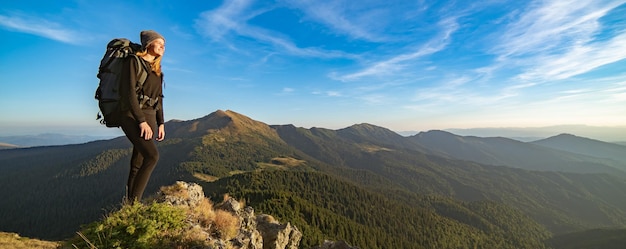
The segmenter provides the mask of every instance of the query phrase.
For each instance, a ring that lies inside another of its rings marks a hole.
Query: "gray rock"
[[[297,249],[300,241],[302,237],[302,233],[294,226],[289,223],[281,224],[274,220],[273,217],[266,215],[258,215],[256,221],[257,219],[257,228],[263,237],[263,249]]]
[[[289,223],[283,224],[275,220],[272,216],[264,214],[255,215],[253,207],[243,207],[238,201],[233,198],[228,198],[223,202],[213,207],[224,210],[233,214],[240,220],[240,226],[236,236],[232,240],[225,241],[219,238],[212,238],[210,232],[210,227],[204,227],[200,224],[194,223],[195,219],[192,218],[188,219],[188,223],[189,230],[200,231],[195,233],[200,237],[204,238],[212,245],[206,248],[233,249],[297,249],[303,234],[294,226]],[[163,203],[190,208],[196,207],[205,197],[201,185],[179,181],[175,184],[158,193],[156,200]],[[205,248],[203,247],[193,247],[196,248]]]
[[[197,206],[200,201],[205,198],[203,190],[201,186],[195,183],[187,183],[182,181],[178,181],[171,187],[181,190],[174,194],[165,193],[161,190],[157,195],[157,199],[159,202],[168,203],[172,205],[179,206],[185,206],[192,207]]]
[[[240,230],[238,234],[235,238],[231,240],[232,244],[237,248],[244,249],[263,249],[263,238],[258,230],[253,208],[251,207],[245,207],[242,211],[240,208],[238,213],[241,222],[240,225]]]

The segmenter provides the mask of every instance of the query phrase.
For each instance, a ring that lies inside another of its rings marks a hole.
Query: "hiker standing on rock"
[[[163,36],[152,30],[145,30],[140,32],[141,50],[135,54],[139,59],[130,56],[124,61],[120,89],[122,112],[120,124],[126,136],[133,145],[133,150],[130,165],[130,171],[127,184],[127,193],[126,197],[128,202],[140,201],[153,170],[159,159],[159,153],[155,141],[161,141],[165,138],[163,107],[162,101],[163,75],[161,71],[161,62],[165,49],[165,40]],[[137,86],[138,78],[137,71],[141,65],[147,72],[147,77],[142,86]]]

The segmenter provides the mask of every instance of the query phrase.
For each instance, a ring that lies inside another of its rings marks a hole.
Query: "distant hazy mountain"
[[[232,111],[217,111],[204,117],[186,121],[171,121],[166,124],[167,139],[159,143],[160,161],[152,175],[145,196],[155,192],[161,186],[169,185],[178,180],[198,182],[204,187],[207,196],[219,196],[229,193],[261,212],[268,213],[302,228],[306,237],[312,240],[326,238],[343,239],[362,248],[415,248],[416,244],[441,248],[464,248],[457,245],[475,246],[479,248],[543,248],[540,242],[550,235],[596,228],[626,226],[626,178],[620,170],[606,163],[615,161],[602,159],[508,139],[465,137],[439,131],[425,132],[421,136],[403,137],[385,128],[367,124],[359,124],[337,130],[318,128],[305,129],[291,125],[268,125]],[[105,210],[119,204],[124,192],[131,147],[124,137],[81,144],[0,150],[0,231],[13,231],[29,237],[57,239],[73,235],[79,226],[101,218]],[[488,164],[476,161],[498,162]],[[374,244],[386,246],[367,247]]]
[[[559,150],[585,155],[594,157],[611,159],[622,162],[626,162],[626,146],[614,143],[609,143],[591,139],[577,136],[570,134],[562,134],[533,142],[531,143],[548,147]]]
[[[98,140],[110,139],[114,137],[110,136],[98,136],[76,135],[67,135],[61,134],[48,133],[44,134],[34,135],[10,136],[6,136],[0,137],[0,148],[2,143],[5,143],[21,147],[45,146],[58,145],[78,144]]]
[[[13,144],[3,143],[0,142],[0,150],[5,149],[18,148],[19,146]]]
[[[596,153],[579,154],[538,145],[501,137],[492,137],[486,138],[471,136],[461,136],[443,131],[431,131],[420,133],[408,138],[436,153],[452,158],[477,162],[490,165],[499,165],[532,170],[573,172],[582,173],[606,173],[626,176],[626,161],[617,162],[596,157]],[[591,139],[569,142],[575,143],[580,142],[587,145],[583,147],[591,148],[595,145],[600,146],[597,150],[602,150],[607,143],[590,144]]]
[[[559,126],[538,127],[520,128],[481,128],[459,129],[446,129],[444,130],[458,135],[465,136],[492,137],[505,137],[527,142],[550,137],[558,135],[558,134],[567,133],[598,140],[609,142],[622,142],[626,141],[626,126],[605,127],[578,125],[561,125]]]

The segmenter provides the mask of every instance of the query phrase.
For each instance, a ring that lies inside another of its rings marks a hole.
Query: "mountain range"
[[[625,176],[626,166],[625,146],[563,134],[529,143],[501,137],[493,137],[485,138],[470,136],[460,136],[442,131],[431,131],[420,133],[409,138],[428,148],[431,153],[452,158],[477,162],[489,165],[496,165],[543,171],[556,171],[586,173],[607,173]]]
[[[493,248],[545,248],[544,243],[554,236],[600,228],[609,229],[626,227],[626,173],[625,146],[566,134],[532,142],[522,142],[508,138],[460,136],[444,131],[429,131],[406,137],[385,128],[369,124],[358,124],[342,129],[302,128],[291,125],[269,125],[235,112],[218,110],[204,117],[188,121],[174,120],[166,124],[167,139],[159,144],[160,161],[151,178],[146,194],[154,193],[160,186],[169,185],[178,180],[200,182],[208,196],[217,198],[226,193],[241,199],[254,208],[300,227],[304,235],[302,245],[317,245],[325,239],[344,240],[362,248]],[[71,145],[22,148],[0,150],[0,195],[4,201],[0,204],[0,231],[16,232],[29,237],[57,240],[69,237],[82,225],[95,220],[120,203],[123,196],[131,147],[124,136],[112,139]]]
[[[444,130],[458,135],[467,136],[492,137],[498,136],[516,139],[516,140],[528,142],[555,136],[565,133],[570,134],[576,134],[580,136],[597,140],[614,143],[623,143],[626,139],[626,126],[598,126],[576,125],[555,125],[557,126],[534,127],[484,128],[452,129],[446,129]]]
[[[566,133],[582,135],[584,137],[616,144],[626,145],[626,127],[621,126],[611,127],[590,126],[578,125],[562,125],[560,126],[537,127],[531,128],[483,128],[461,129],[444,129],[444,131],[463,136],[494,137],[503,137],[525,142],[530,142],[547,138]],[[87,135],[69,135],[76,131],[71,130],[69,134],[51,133],[46,133],[35,135],[22,135],[0,136],[0,149],[23,147],[62,145],[84,143],[97,140],[104,140],[113,138],[122,135],[121,131],[116,131],[110,130],[102,135],[95,136]],[[405,136],[413,136],[421,131],[397,131],[398,134]]]
[[[7,136],[0,136],[0,149],[4,149],[20,147],[46,146],[57,145],[76,144],[85,143],[90,141],[110,139],[114,136],[98,136],[76,135],[71,135],[51,133],[43,133],[45,134],[33,135]]]

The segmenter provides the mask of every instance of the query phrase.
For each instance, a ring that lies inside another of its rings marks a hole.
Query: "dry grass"
[[[286,170],[300,166],[306,165],[306,161],[305,160],[301,160],[290,157],[274,157],[276,158],[272,158],[269,162],[261,162],[257,163],[257,164],[259,168],[258,170]]]
[[[258,218],[267,223],[278,223],[278,222],[273,216],[266,214],[262,214],[261,216],[260,214]]]
[[[180,182],[176,182],[178,183],[168,186],[164,186],[160,188],[160,191],[166,195],[177,196],[183,198],[189,198],[189,194],[187,189],[184,187],[184,183]]]
[[[215,227],[220,233],[222,239],[227,240],[234,238],[237,234],[239,227],[240,223],[238,218],[231,213],[223,210],[215,210],[215,219],[214,223]]]
[[[364,151],[371,153],[382,151],[394,151],[391,149],[374,145],[364,144],[358,144],[357,146],[361,148]]]
[[[228,194],[230,193],[224,193],[223,196],[222,203],[215,205],[216,208],[220,208],[225,202],[232,198],[235,199]],[[238,204],[239,202],[240,208],[242,208],[246,206],[246,201],[242,199],[237,200]]]
[[[21,237],[17,234],[13,233],[0,232],[0,248],[25,249],[55,249],[59,247],[60,243],[56,242],[44,241],[35,239],[31,239],[23,237]]]
[[[240,174],[246,173],[248,171],[237,170],[233,170],[235,171],[230,171],[229,174],[231,176],[235,175]]]
[[[219,180],[219,178],[215,176],[199,173],[194,173],[193,176],[198,179],[207,182],[213,182],[217,180]]]
[[[289,167],[294,167],[302,165],[306,163],[306,161],[304,160],[297,159],[290,157],[276,157],[271,159],[271,163],[277,165],[281,165]]]
[[[215,212],[213,209],[213,205],[210,201],[209,199],[205,198],[201,201],[200,201],[198,205],[191,210],[192,216],[195,217],[202,226],[208,226],[215,220],[215,216],[216,216]]]
[[[207,241],[207,237],[205,236],[205,232],[202,227],[195,226],[188,230],[184,232],[185,233],[181,236],[183,241],[189,244],[194,245],[192,244],[199,245],[206,245]],[[184,247],[177,247],[180,248],[186,248]]]
[[[240,222],[239,217],[227,211],[219,209],[219,206],[223,205],[225,201],[231,198],[228,194],[224,194],[224,202],[214,205],[208,198],[204,198],[198,205],[189,210],[190,218],[197,221],[202,227],[195,227],[190,231],[188,231],[185,239],[195,241],[202,239],[201,235],[203,231],[208,232],[226,241],[227,241],[235,237],[239,231],[240,227]]]
[[[183,223],[180,227],[174,226],[169,230],[158,236],[163,236],[174,239],[170,241],[163,241],[159,248],[205,248],[213,243],[210,237],[222,239],[224,241],[228,241],[234,238],[239,232],[241,222],[239,216],[230,212],[219,208],[229,200],[233,198],[227,194],[224,194],[222,202],[215,204],[205,197],[193,206],[182,205],[180,210],[183,217],[177,217],[172,219],[172,223],[178,221]],[[189,192],[182,182],[175,184],[161,187],[160,190],[163,194],[183,198],[189,198]],[[27,248],[46,249],[58,248],[59,243],[54,243],[47,247],[39,247],[31,243],[20,247],[15,244],[6,244],[0,236],[0,248],[12,248],[23,249]],[[88,238],[79,233],[80,238],[74,238],[90,249],[96,249],[103,245],[92,245]],[[127,216],[130,217],[139,216],[145,218],[145,214],[129,209]],[[117,236],[116,239],[126,243],[129,239]],[[244,201],[238,201],[240,206],[235,208],[242,208],[246,205]],[[142,208],[151,212],[155,212],[160,210]],[[111,214],[113,214],[120,217],[121,210]],[[141,203],[137,203],[137,208],[145,207]],[[74,249],[77,247],[63,247],[63,249]],[[103,222],[93,224],[99,227]],[[226,248],[232,248],[227,242]],[[65,244],[73,246],[70,242]],[[273,217],[268,217],[268,219],[273,219]],[[167,205],[163,207],[172,207]]]

